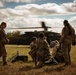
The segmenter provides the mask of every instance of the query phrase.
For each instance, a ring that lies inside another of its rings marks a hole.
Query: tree
[[[13,31],[12,34],[12,36],[16,37],[20,35],[20,31]]]
[[[9,32],[5,35],[7,35],[7,38],[14,37],[15,37],[19,36],[21,32],[19,31],[12,31],[14,32]]]

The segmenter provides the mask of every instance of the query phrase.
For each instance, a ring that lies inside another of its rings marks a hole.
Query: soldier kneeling
[[[34,37],[33,36],[32,41],[30,45],[30,50],[29,54],[32,58],[35,63],[36,66],[36,58],[37,46],[37,39],[38,38]]]

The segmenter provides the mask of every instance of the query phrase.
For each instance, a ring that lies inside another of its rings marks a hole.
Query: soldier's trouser
[[[2,56],[3,64],[7,63],[6,62],[6,55],[4,55]]]
[[[63,44],[62,47],[63,56],[64,60],[67,65],[70,64],[71,64],[70,52],[71,48],[71,44],[67,45]]]
[[[6,63],[6,59],[7,53],[5,47],[5,45],[0,44],[0,57],[2,57],[3,63],[3,64]]]
[[[42,67],[44,63],[45,59],[43,55],[39,54],[37,57],[38,63],[36,66],[38,68]]]

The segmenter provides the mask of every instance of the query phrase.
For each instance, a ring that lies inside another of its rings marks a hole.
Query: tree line
[[[21,32],[22,31],[12,31],[14,32],[9,32],[6,34],[7,38],[20,36]]]

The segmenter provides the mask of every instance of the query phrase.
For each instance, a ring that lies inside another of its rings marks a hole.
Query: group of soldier
[[[28,53],[30,54],[32,58],[35,63],[36,68],[38,68],[42,67],[45,63],[49,63],[53,61],[55,64],[58,64],[58,62],[64,62],[65,64],[64,63],[65,66],[70,65],[71,65],[71,60],[70,56],[71,46],[72,44],[74,47],[75,43],[75,31],[73,27],[71,26],[67,20],[64,20],[63,23],[64,26],[62,30],[62,34],[58,42],[56,39],[55,41],[51,41],[50,46],[48,43],[45,35],[43,35],[45,34],[41,32],[40,34],[39,32],[39,37],[38,38],[34,37],[33,36],[32,41],[30,45],[31,49],[32,50]],[[53,48],[52,53],[50,53],[49,48]]]
[[[52,61],[56,64],[58,64],[58,62],[64,62],[66,66],[67,65],[71,65],[70,53],[71,49],[71,44],[75,45],[75,31],[73,27],[69,24],[68,20],[64,20],[63,23],[64,26],[62,30],[62,34],[58,42],[57,40],[51,42],[49,46],[49,43],[48,45],[47,38],[43,32],[39,33],[39,37],[38,38],[34,37],[33,36],[32,41],[30,45],[30,49],[31,49],[29,53],[35,63],[35,67],[38,68],[42,67],[44,64],[52,62]],[[6,38],[6,35],[4,30],[6,27],[7,26],[5,22],[2,22],[0,26],[0,57],[2,57],[3,63],[3,65],[7,65],[6,59],[7,53],[5,48],[5,44],[10,41]],[[53,48],[52,53],[50,53],[50,50],[48,49]]]

